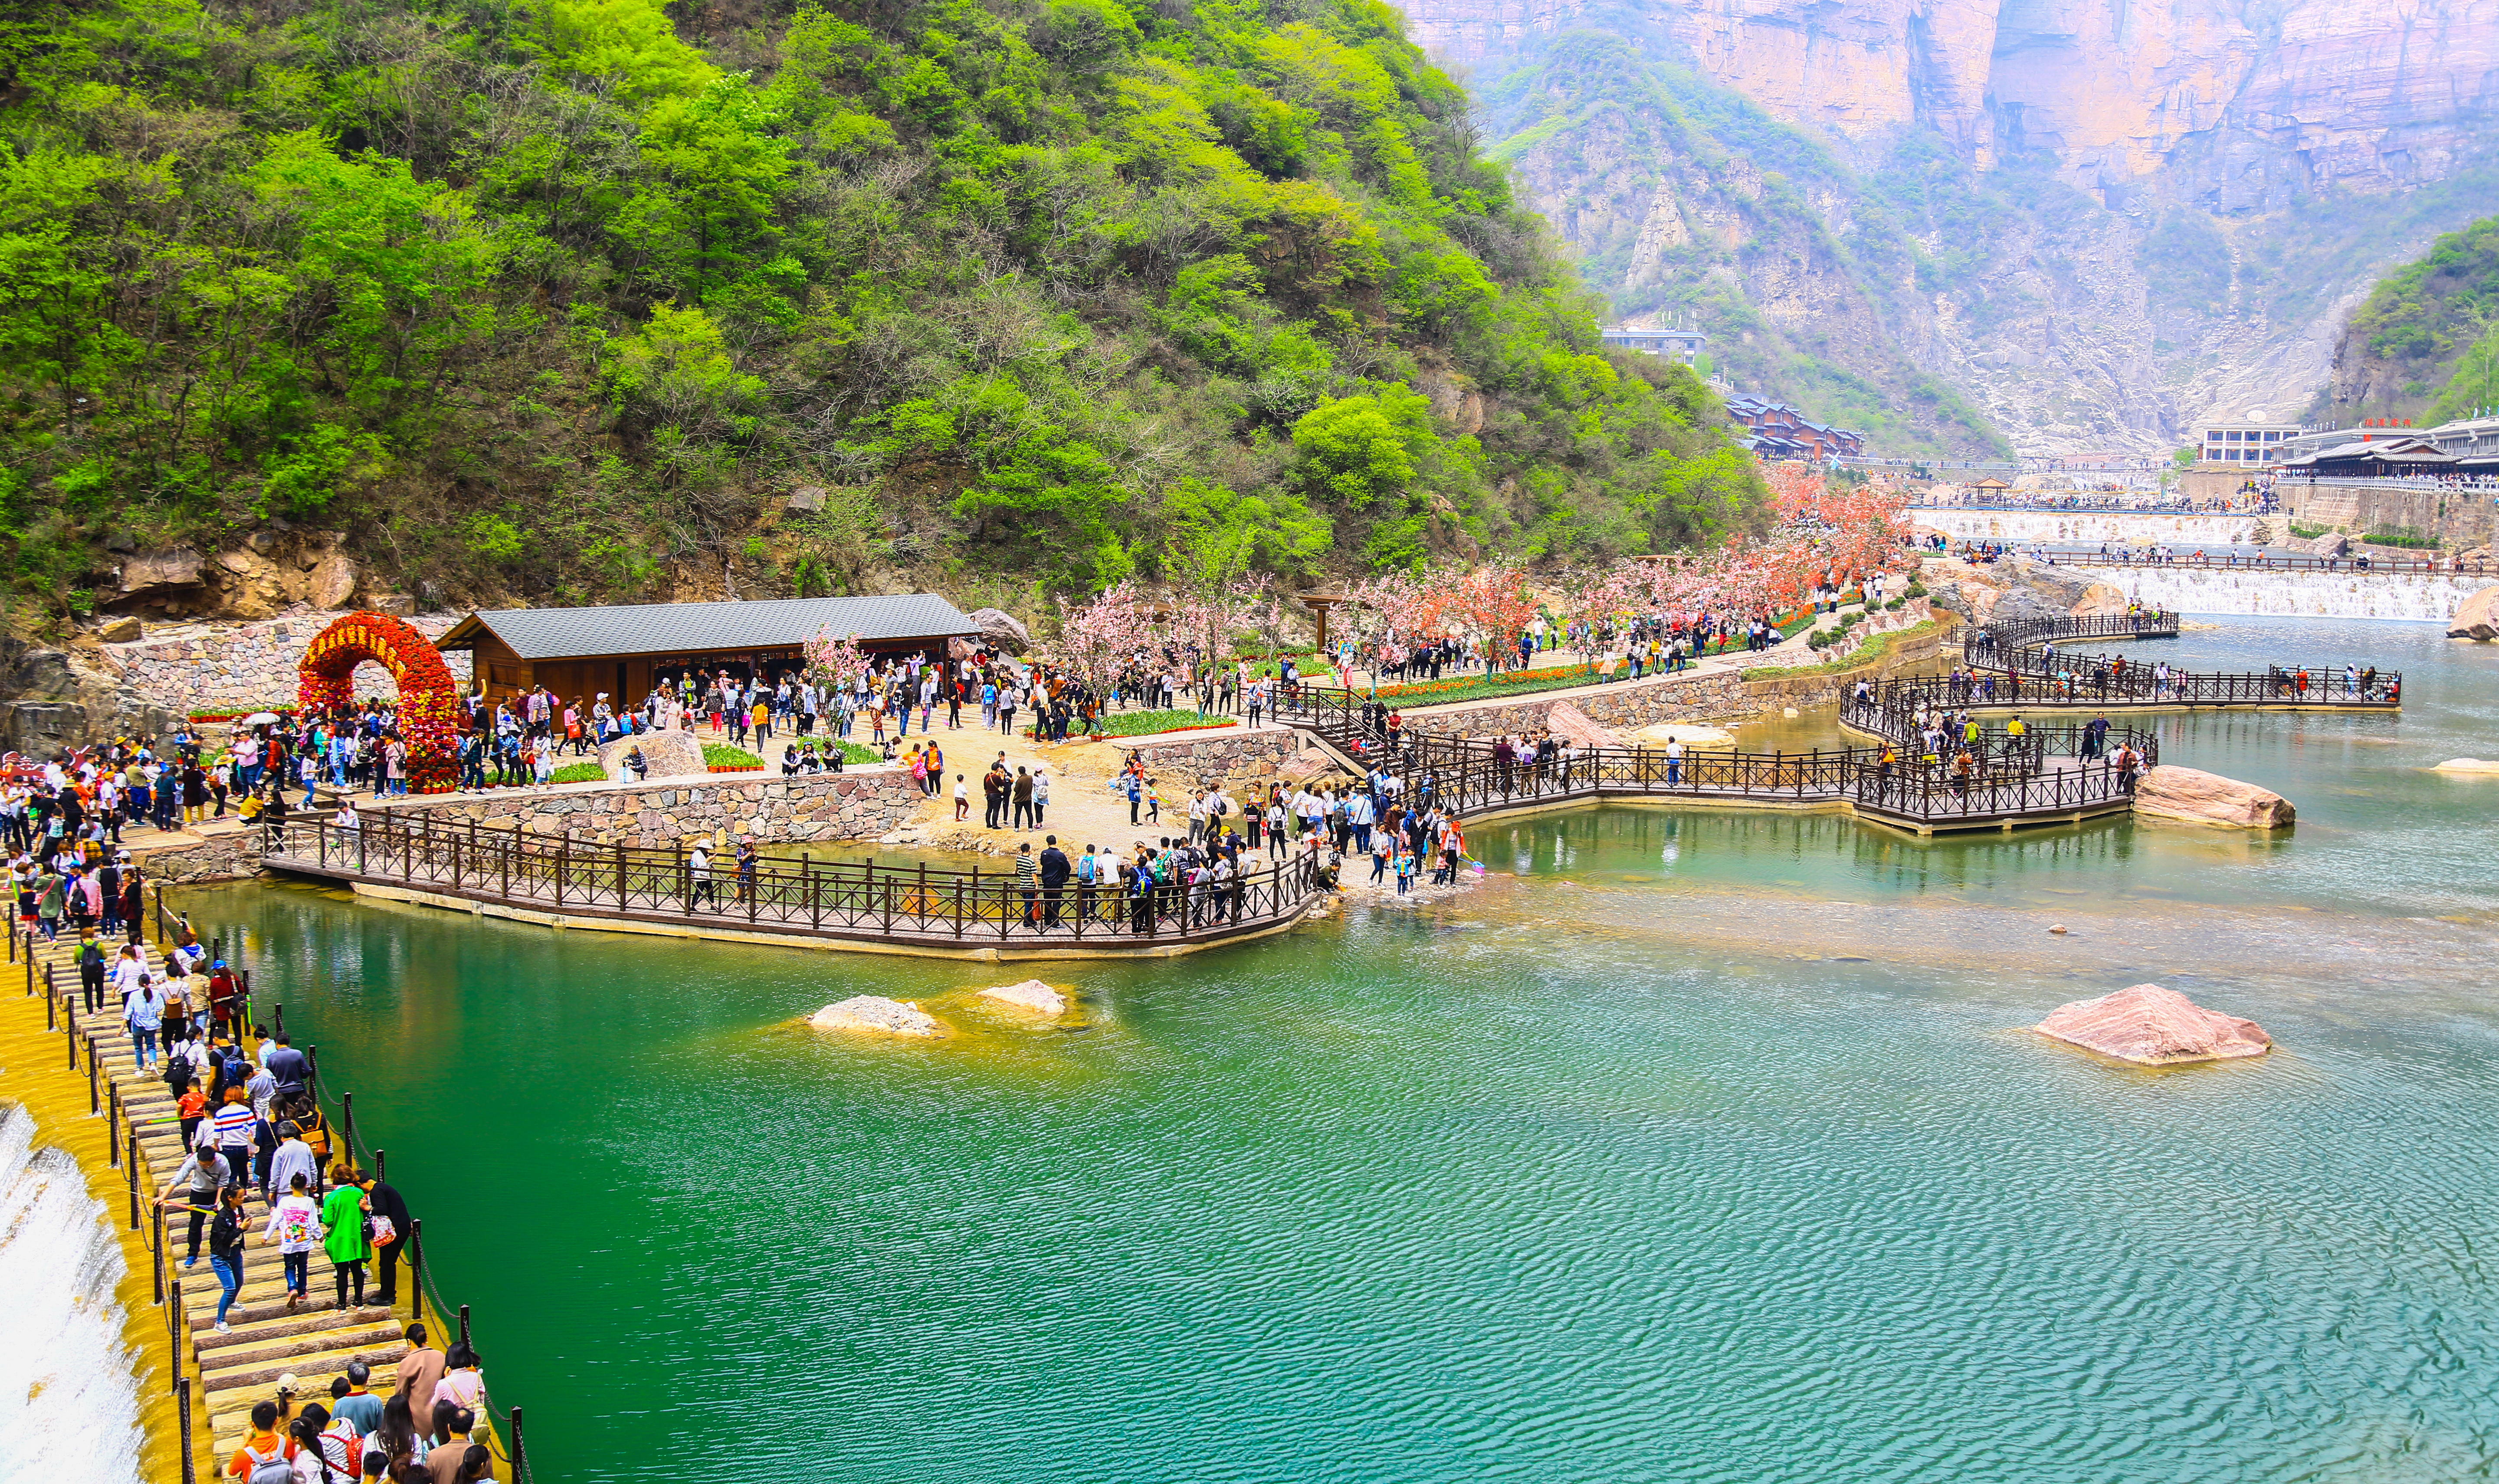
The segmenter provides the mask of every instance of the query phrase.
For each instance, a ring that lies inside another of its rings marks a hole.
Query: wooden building
[[[977,627],[951,603],[932,594],[885,597],[809,598],[471,612],[438,640],[438,649],[471,651],[476,685],[491,700],[525,694],[540,684],[562,699],[590,701],[604,692],[621,704],[636,703],[656,685],[688,675],[773,679],[804,667],[803,645],[820,633],[855,637],[871,654],[947,656],[949,639],[975,637]]]

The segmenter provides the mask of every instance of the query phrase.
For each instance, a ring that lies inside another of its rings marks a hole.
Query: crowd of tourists
[[[120,943],[108,956],[90,933],[79,958],[84,1007],[116,1000],[131,1030],[139,1069],[157,1073],[173,1096],[186,1155],[156,1198],[172,1223],[186,1216],[180,1268],[193,1271],[205,1254],[220,1291],[212,1328],[228,1334],[251,1248],[273,1249],[282,1275],[285,1313],[321,1306],[310,1289],[309,1263],[317,1250],[332,1264],[332,1305],[342,1310],[397,1305],[401,1266],[415,1228],[406,1198],[346,1151],[312,1095],[313,1062],[287,1035],[250,1020],[247,996],[226,961],[210,958],[184,921],[159,968],[145,942]],[[252,1407],[250,1436],[229,1460],[224,1473],[251,1484],[367,1480],[431,1484],[492,1478],[480,1360],[466,1342],[436,1349],[422,1323],[406,1325],[397,1385],[386,1399],[372,1392],[369,1367],[354,1361],[322,1398],[299,1398],[282,1389]]]

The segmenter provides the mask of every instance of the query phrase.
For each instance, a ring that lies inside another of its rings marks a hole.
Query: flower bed
[[[1234,718],[1208,718],[1195,710],[1169,709],[1116,714],[1100,718],[1089,734],[1093,740],[1164,734],[1174,732],[1230,727],[1240,725]],[[1035,732],[1027,728],[1022,733],[1031,737]]]
[[[231,722],[266,711],[277,714],[283,719],[293,711],[292,705],[248,705],[213,711],[187,713],[187,720],[199,724],[214,724]]]

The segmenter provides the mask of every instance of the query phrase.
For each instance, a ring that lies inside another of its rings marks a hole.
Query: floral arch
[[[361,610],[339,618],[310,642],[299,666],[299,702],[308,715],[327,715],[353,705],[353,672],[367,660],[388,668],[399,693],[398,725],[408,751],[407,775],[412,792],[447,791],[455,782],[459,704],[455,680],[433,642],[411,626],[390,615]]]

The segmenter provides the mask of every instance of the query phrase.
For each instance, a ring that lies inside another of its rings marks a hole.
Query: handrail
[[[1872,816],[1924,826],[2066,815],[2130,800],[2136,769],[2158,765],[2159,740],[2148,729],[2066,724],[2023,728],[1980,724],[1974,737],[1950,736],[1942,749],[1927,750],[1919,719],[1975,705],[2019,704],[2052,711],[2126,698],[2391,706],[2401,679],[2390,672],[2377,677],[2384,697],[2286,694],[2282,674],[2191,677],[2173,671],[2169,692],[2117,661],[2033,654],[2058,639],[2176,636],[2178,615],[2158,613],[2036,621],[1965,641],[1965,656],[1992,663],[2001,677],[1971,673],[1880,681],[1842,706],[1846,727],[1884,738],[1885,746],[1764,753],[1693,749],[1672,759],[1654,748],[1595,748],[1548,760],[1505,756],[1501,744],[1406,727],[1391,735],[1383,712],[1353,693],[1301,687],[1280,698],[1279,717],[1304,726],[1365,763],[1392,759],[1410,778],[1418,803],[1439,802],[1458,813],[1621,794],[1793,803],[1842,800]],[[1960,773],[1953,753],[1969,753],[1969,770]],[[2115,762],[2123,749],[2135,754],[2132,767]],[[2088,685],[2069,672],[2086,661]]]
[[[556,913],[678,919],[698,924],[853,938],[902,939],[975,947],[991,942],[1099,942],[1143,936],[1208,941],[1295,919],[1321,889],[1319,862],[1307,853],[1217,882],[1157,884],[1133,893],[1115,881],[1022,887],[1014,874],[857,862],[757,860],[748,869],[722,854],[697,871],[686,850],[598,844],[567,836],[441,824],[426,815],[382,811],[348,829],[327,821],[293,821],[268,826],[264,858],[269,864],[422,887]]]
[[[1975,629],[1964,639],[1964,659],[1971,673],[1962,677],[1925,677],[1898,683],[1957,704],[2093,705],[2130,702],[2158,704],[2286,704],[2399,707],[2402,672],[2322,664],[2276,664],[2261,672],[2189,672],[2143,665],[2123,656],[2053,652],[2053,643],[2075,638],[2175,636],[2179,620],[2174,613],[2157,612],[2146,615],[2013,621]],[[2009,693],[1999,699],[1994,692],[2000,677]]]

